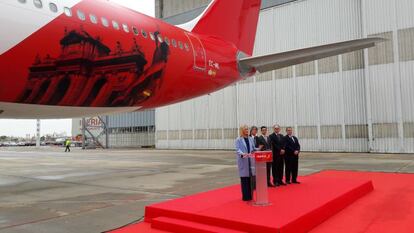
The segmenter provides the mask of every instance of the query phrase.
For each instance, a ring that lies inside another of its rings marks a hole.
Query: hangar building
[[[207,96],[155,110],[156,147],[162,149],[233,149],[234,140],[238,135],[238,127],[242,124],[261,126],[271,126],[276,123],[282,126],[293,126],[301,141],[303,150],[311,151],[366,152],[402,153],[414,153],[414,55],[414,0],[307,0],[293,1],[273,0],[262,0],[263,4],[260,16],[254,55],[260,55],[291,50],[323,44],[374,36],[385,37],[387,41],[374,48],[333,57],[262,74]],[[203,10],[209,0],[157,0],[157,14],[172,23],[179,23],[194,17]]]

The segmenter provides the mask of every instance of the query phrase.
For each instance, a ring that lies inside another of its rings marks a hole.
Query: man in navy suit
[[[285,137],[285,146],[286,156],[285,160],[286,166],[286,171],[285,175],[286,183],[289,184],[293,183],[296,184],[301,183],[297,181],[298,171],[298,163],[299,159],[300,147],[299,141],[297,137],[293,136],[293,131],[292,127],[289,127],[285,129],[287,134]]]

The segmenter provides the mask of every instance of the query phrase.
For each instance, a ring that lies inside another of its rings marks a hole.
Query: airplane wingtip
[[[389,39],[381,37],[368,37],[368,39],[372,39],[373,41],[373,42],[377,43],[381,43],[384,42],[389,41]]]

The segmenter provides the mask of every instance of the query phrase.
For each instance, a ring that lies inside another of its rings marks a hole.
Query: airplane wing
[[[330,44],[314,47],[302,49],[280,53],[261,56],[255,57],[251,57],[243,58],[239,60],[239,65],[241,69],[246,71],[250,70],[254,68],[259,72],[263,73],[264,72],[275,70],[294,65],[308,62],[328,57],[350,52],[367,48],[375,46],[378,43],[385,41],[385,39],[381,38],[368,38],[364,39],[360,39]]]

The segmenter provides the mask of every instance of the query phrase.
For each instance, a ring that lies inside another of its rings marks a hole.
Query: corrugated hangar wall
[[[108,143],[110,148],[125,148],[148,147],[153,147],[155,144],[155,110],[148,110],[150,111],[135,112],[118,115],[110,116],[107,118],[108,136],[109,136]]]
[[[240,124],[271,126],[276,123],[285,126],[293,126],[301,141],[303,150],[308,151],[379,152],[390,153],[414,153],[414,147],[414,50],[414,0],[302,0],[261,10],[254,55],[285,51],[323,44],[372,36],[381,36],[389,40],[374,48],[333,57],[272,72],[262,74],[210,95],[156,110],[156,148],[185,149],[233,149],[234,140],[238,135],[238,128]]]

